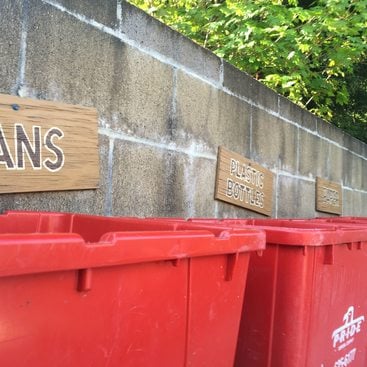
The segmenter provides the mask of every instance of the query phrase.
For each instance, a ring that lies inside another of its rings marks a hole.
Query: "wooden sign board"
[[[271,217],[272,211],[273,181],[273,173],[261,166],[236,153],[229,151],[223,147],[219,147],[218,154],[216,182],[215,194],[215,198]]]
[[[323,212],[337,214],[342,215],[342,188],[340,184],[322,179],[318,177],[316,179],[316,210]]]
[[[21,98],[13,96],[0,94],[0,193],[49,191],[97,188],[99,179],[99,164],[97,118],[97,111],[92,108]]]

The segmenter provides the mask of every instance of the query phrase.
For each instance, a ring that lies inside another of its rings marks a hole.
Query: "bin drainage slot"
[[[91,290],[92,276],[92,269],[79,269],[77,275],[77,291],[80,292],[86,292]]]
[[[240,254],[237,253],[233,254],[227,255],[227,265],[226,272],[225,281],[230,281],[232,280],[234,271],[238,260],[239,255]]]

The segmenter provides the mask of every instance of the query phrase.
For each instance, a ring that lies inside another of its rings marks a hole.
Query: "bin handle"
[[[92,282],[92,270],[93,269],[90,268],[86,269],[82,269],[78,270],[77,275],[77,291],[80,292],[87,292],[91,290]]]
[[[227,255],[227,265],[226,270],[225,281],[231,281],[233,278],[234,271],[238,262],[239,254],[240,253],[233,253],[235,254],[231,254]]]
[[[329,265],[333,265],[334,263],[334,245],[329,245],[325,246],[324,260],[324,264]]]

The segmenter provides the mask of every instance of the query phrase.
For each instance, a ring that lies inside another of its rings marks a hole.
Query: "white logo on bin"
[[[354,319],[354,306],[350,306],[347,311],[343,317],[344,325],[333,331],[332,335],[333,343],[333,347],[338,349],[339,351],[343,349],[354,341],[354,336],[361,331],[361,325],[365,320],[364,315]]]
[[[355,349],[354,347],[351,351],[347,352],[344,356],[339,359],[334,363],[334,367],[346,367],[350,365],[355,359],[357,351],[356,347]]]

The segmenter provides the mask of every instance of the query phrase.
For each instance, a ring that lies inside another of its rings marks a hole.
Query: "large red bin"
[[[246,230],[236,233],[221,230],[201,231],[195,230],[173,231],[170,223],[150,224],[144,220],[134,223],[121,219],[69,214],[11,212],[0,216],[0,367],[48,367],[52,366],[125,367],[169,367],[188,366],[229,367],[233,365],[250,251],[264,249],[264,233],[256,230]]]
[[[251,254],[235,367],[367,367],[367,232],[359,227],[345,226],[333,223],[277,220],[199,220],[191,219],[192,227],[204,224],[229,228],[246,228],[249,224],[265,230],[267,239],[267,247],[262,256]]]

